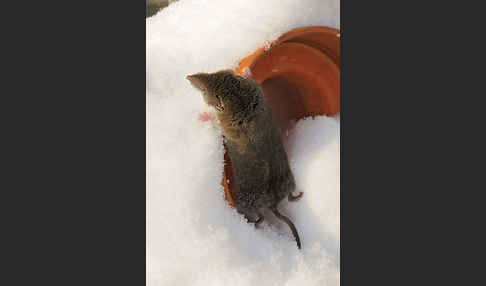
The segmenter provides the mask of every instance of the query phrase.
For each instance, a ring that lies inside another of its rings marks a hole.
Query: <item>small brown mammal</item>
[[[231,192],[232,197],[238,212],[244,214],[247,219],[257,225],[263,221],[263,209],[270,209],[276,217],[288,224],[295,238],[298,248],[301,248],[300,238],[294,225],[289,218],[279,213],[277,206],[286,196],[289,201],[296,201],[302,197],[302,191],[297,196],[291,195],[295,188],[295,183],[283,145],[280,132],[275,123],[270,106],[264,97],[262,89],[256,81],[236,75],[232,70],[225,70],[214,73],[200,73],[187,76],[192,85],[202,91],[205,102],[217,110],[216,115],[220,122],[222,131],[231,160],[235,178],[235,186]]]

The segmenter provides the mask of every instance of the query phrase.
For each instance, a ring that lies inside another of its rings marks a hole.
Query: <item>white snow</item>
[[[223,149],[220,133],[212,120],[201,122],[198,118],[201,113],[213,111],[204,104],[200,93],[190,86],[184,76],[198,72],[212,72],[225,68],[235,68],[240,59],[287,31],[297,27],[319,25],[339,28],[339,0],[180,0],[147,20],[147,101],[147,153],[146,228],[147,285],[339,285],[340,210],[339,205],[339,147],[339,118],[319,117],[298,121],[294,129],[289,132],[286,142],[290,163],[296,179],[298,190],[304,192],[303,198],[295,203],[282,202],[278,209],[293,220],[301,237],[303,249],[299,252],[288,227],[269,214],[260,228],[256,229],[225,202],[222,185]]]

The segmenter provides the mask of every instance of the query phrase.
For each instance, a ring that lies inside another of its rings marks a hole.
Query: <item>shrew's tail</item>
[[[297,245],[298,248],[301,249],[301,244],[299,236],[297,230],[294,225],[289,218],[279,213],[279,212],[276,206],[273,207],[269,209],[274,213],[275,216],[281,220],[282,220],[287,223],[291,230],[296,241]]]

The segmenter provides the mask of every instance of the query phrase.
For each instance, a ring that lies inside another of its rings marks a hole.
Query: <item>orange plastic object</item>
[[[271,44],[269,50],[262,47],[251,55],[241,60],[235,72],[241,75],[248,73],[251,77],[261,84],[265,95],[272,107],[273,114],[282,130],[287,129],[289,120],[318,115],[335,115],[340,111],[340,31],[332,28],[314,26],[294,29],[284,34]],[[225,196],[230,205],[234,206],[231,194],[234,180],[234,176],[229,155],[225,151],[225,159],[224,174],[222,184],[225,189]]]
[[[232,206],[234,206],[234,202],[232,198],[230,190],[234,189],[233,188],[234,177],[233,170],[231,166],[231,161],[228,153],[226,150],[226,146],[224,146],[225,147],[224,162],[224,168],[222,184],[225,190],[225,198],[229,203]]]

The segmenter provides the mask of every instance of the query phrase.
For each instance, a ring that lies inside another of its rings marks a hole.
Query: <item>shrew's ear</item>
[[[206,77],[208,77],[204,74],[198,73],[200,74],[195,74],[186,76],[186,77],[194,87],[202,91],[206,90],[207,89],[206,82],[207,84]]]

